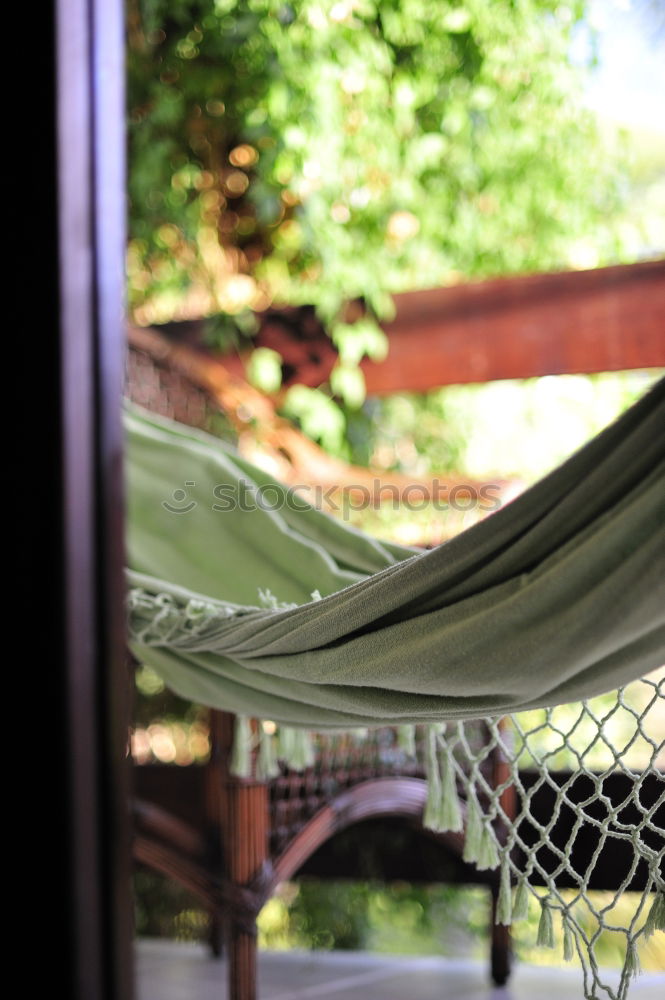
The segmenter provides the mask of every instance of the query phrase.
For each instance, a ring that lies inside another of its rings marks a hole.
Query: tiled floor
[[[259,957],[260,1000],[582,1000],[583,994],[580,968],[551,969],[523,966],[516,968],[509,986],[499,989],[488,984],[487,968],[479,962],[438,958],[411,958],[359,953],[263,952]],[[210,958],[206,949],[197,945],[155,940],[142,940],[137,945],[138,1000],[225,1000],[226,990],[224,963]],[[645,974],[634,981],[629,994],[631,1000],[662,1000],[665,996],[665,973]]]

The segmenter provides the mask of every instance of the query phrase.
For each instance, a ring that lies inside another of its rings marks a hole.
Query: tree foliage
[[[272,302],[314,304],[339,350],[339,362],[327,391],[357,406],[364,394],[356,362],[364,355],[381,359],[387,347],[376,320],[391,316],[393,291],[445,285],[457,280],[599,262],[615,252],[608,220],[616,204],[617,187],[592,121],[575,100],[580,80],[568,57],[571,33],[585,11],[578,0],[462,0],[221,0],[129,0],[130,235],[128,292],[136,320],[145,323],[220,313],[240,319]],[[265,357],[258,366],[275,384],[275,367]]]

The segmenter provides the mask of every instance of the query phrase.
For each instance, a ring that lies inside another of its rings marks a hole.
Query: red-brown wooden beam
[[[398,391],[425,391],[444,385],[569,373],[583,373],[665,367],[665,259],[591,270],[510,277],[395,295],[396,318],[383,326],[389,338],[389,355],[382,363],[362,361],[369,395],[385,395]],[[266,311],[256,343],[277,350],[285,360],[284,384],[319,385],[327,379],[336,360],[336,352],[309,308]],[[223,364],[237,374],[244,374],[244,359],[227,355]]]
[[[665,366],[665,260],[591,270],[516,277],[466,284],[433,291],[407,293],[396,297],[397,316],[385,329],[391,345],[386,363],[363,362],[368,393],[380,395],[400,390],[424,391],[440,385],[569,373],[585,373]]]

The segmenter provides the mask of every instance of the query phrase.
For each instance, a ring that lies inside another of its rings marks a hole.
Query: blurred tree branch
[[[454,488],[462,496],[479,497],[482,487],[493,486],[495,497],[503,498],[521,485],[513,481],[494,479],[490,483],[474,478],[444,474],[423,479],[396,472],[351,465],[331,456],[277,412],[274,402],[238,376],[229,372],[219,360],[200,349],[172,341],[154,329],[128,326],[128,342],[132,348],[146,353],[156,362],[180,373],[197,386],[205,390],[230,421],[238,436],[238,449],[244,457],[265,469],[286,485],[313,485],[327,491],[348,493],[361,492],[373,503],[379,504],[382,492],[389,492],[425,500],[446,498]]]

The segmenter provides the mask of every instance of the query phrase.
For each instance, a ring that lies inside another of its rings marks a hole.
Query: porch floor
[[[489,985],[487,966],[482,962],[434,957],[401,957],[353,952],[261,952],[259,962],[259,1000],[419,1000],[579,1000],[583,997],[580,967],[559,969],[520,965],[515,968],[509,985],[500,989]],[[146,939],[137,942],[137,1000],[226,1000],[225,962],[212,959],[206,948],[195,944]],[[630,1000],[660,1000],[665,994],[665,977],[664,973],[644,974],[634,981],[630,991]]]

